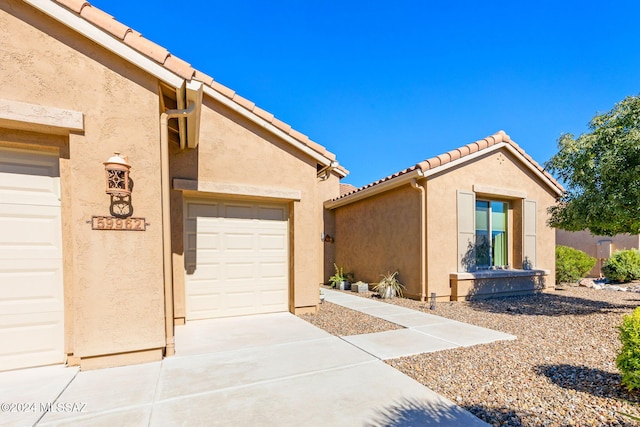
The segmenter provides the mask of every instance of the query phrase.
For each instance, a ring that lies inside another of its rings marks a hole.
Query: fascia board
[[[393,189],[409,183],[412,180],[416,178],[422,178],[424,175],[420,169],[415,169],[415,170],[395,178],[383,182],[379,184],[375,185],[334,201],[332,200],[324,202],[324,207],[328,209],[335,209],[367,198]]]

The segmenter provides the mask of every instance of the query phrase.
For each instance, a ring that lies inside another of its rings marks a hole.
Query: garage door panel
[[[64,316],[61,220],[59,181],[59,158],[48,154],[20,150],[0,149],[0,344],[0,371],[64,362]]]
[[[59,179],[45,176],[35,176],[15,174],[0,173],[0,199],[1,203],[24,205],[43,205],[60,206],[59,183]]]
[[[61,258],[60,208],[49,206],[17,205],[0,204],[0,259],[22,259]]]
[[[258,241],[259,251],[286,251],[287,242],[286,237],[281,234],[261,234]]]
[[[260,276],[266,279],[273,279],[282,280],[287,274],[287,267],[286,263],[278,262],[261,262],[260,265]]]
[[[254,236],[253,234],[232,232],[230,233],[223,233],[223,246],[224,250],[231,251],[254,251],[255,247]]]
[[[282,311],[286,311],[288,307],[288,217],[286,207],[239,202],[213,202],[209,211],[206,204],[197,203],[197,209],[189,202],[187,212],[198,216],[186,218],[185,224],[188,253],[185,257],[187,265],[194,265],[187,268],[186,283],[186,306],[188,319],[219,317]],[[217,236],[217,241],[211,236]]]
[[[195,249],[197,243],[197,250],[213,250],[217,251],[221,249],[222,245],[221,246],[222,237],[219,232],[200,232],[196,238],[195,233],[189,237],[191,241],[188,249]]]
[[[37,268],[33,268],[31,260],[16,260],[12,261],[0,261],[0,313],[5,314],[48,312],[63,312],[63,292],[59,284],[62,280],[62,267],[54,260],[41,260]]]

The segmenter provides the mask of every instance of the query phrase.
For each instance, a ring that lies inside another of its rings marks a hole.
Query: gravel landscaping
[[[499,298],[474,302],[438,302],[435,310],[430,310],[428,304],[401,298],[384,301],[515,335],[518,339],[389,360],[387,363],[465,408],[483,420],[496,426],[622,426],[639,424],[619,412],[640,416],[640,393],[628,393],[621,385],[615,361],[620,344],[617,329],[623,316],[640,304],[640,293],[571,287],[564,290],[528,296]],[[303,318],[335,335],[350,335],[381,331],[395,326],[389,322],[325,302],[316,315],[307,315]],[[372,297],[370,292],[362,297]]]

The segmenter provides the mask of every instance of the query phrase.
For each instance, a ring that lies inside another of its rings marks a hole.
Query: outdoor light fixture
[[[128,159],[125,157],[121,157],[119,152],[115,152],[114,155],[104,162],[106,174],[106,193],[112,196],[125,197],[131,195],[131,184],[129,174],[131,166],[127,163]]]

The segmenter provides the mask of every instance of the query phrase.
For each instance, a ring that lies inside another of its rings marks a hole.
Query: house
[[[88,369],[158,360],[181,350],[174,345],[174,326],[191,320],[272,312],[304,313],[318,309],[318,284],[323,281],[323,201],[339,196],[339,180],[347,174],[331,152],[251,102],[83,0],[7,0],[0,3],[0,81],[0,343],[0,371],[65,362]]]
[[[640,249],[640,235],[620,234],[613,236],[605,236],[593,235],[587,230],[575,232],[565,231],[567,230],[556,229],[556,244],[571,247],[582,251],[593,257],[597,260],[595,265],[587,275],[591,277],[602,277],[602,268],[607,259],[617,250],[636,249]]]
[[[338,265],[355,274],[356,279],[376,283],[382,274],[399,270],[399,280],[406,286],[405,296],[424,301],[434,295],[439,300],[453,300],[528,292],[555,285],[555,232],[546,225],[547,209],[563,191],[562,186],[501,130],[496,134],[430,159],[324,203],[325,207],[333,212],[335,259]]]

